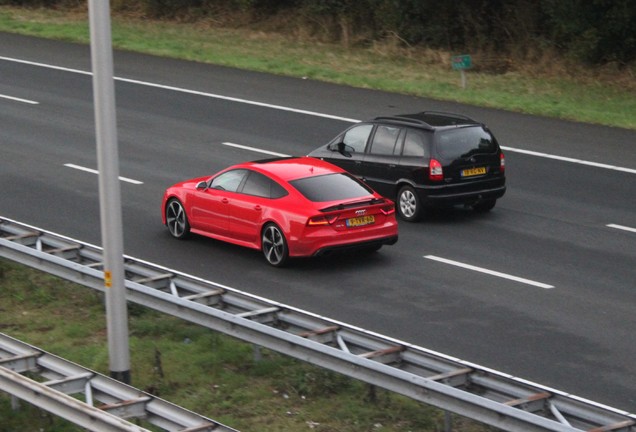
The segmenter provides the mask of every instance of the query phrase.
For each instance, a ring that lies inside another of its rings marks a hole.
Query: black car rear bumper
[[[434,207],[444,207],[456,205],[472,205],[480,202],[499,199],[505,194],[506,190],[505,184],[499,185],[487,185],[492,186],[478,188],[472,187],[468,188],[464,185],[435,187],[416,187],[417,192],[423,205]]]

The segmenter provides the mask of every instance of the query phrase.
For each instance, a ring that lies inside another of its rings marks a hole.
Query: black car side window
[[[369,124],[362,124],[364,125],[355,126],[348,130],[343,137],[343,142],[347,147],[347,151],[352,152],[363,153],[365,149],[367,142],[373,126]]]
[[[371,146],[370,151],[371,154],[384,155],[393,155],[395,147],[402,128],[391,126],[378,125],[376,129]]]
[[[427,146],[426,144],[428,140],[426,134],[418,130],[412,129],[408,129],[406,135],[404,142],[404,145],[402,153],[403,156],[414,156],[419,157],[428,156]]]

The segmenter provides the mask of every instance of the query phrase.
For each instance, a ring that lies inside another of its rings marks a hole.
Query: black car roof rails
[[[379,121],[391,121],[395,122],[406,123],[423,127],[434,131],[434,127],[426,122],[425,121],[413,118],[400,116],[380,116],[373,119]]]
[[[449,117],[465,120],[466,120],[477,123],[477,121],[467,116],[460,114],[447,112],[439,111],[423,111],[418,114],[432,115],[436,115],[440,116]]]
[[[438,111],[422,111],[422,112],[411,114],[405,114],[390,116],[383,116],[377,117],[373,120],[380,121],[389,121],[420,126],[433,131],[436,127],[417,116],[434,116],[445,117],[451,119],[461,120],[476,124],[480,124],[476,120],[464,115],[454,113]]]

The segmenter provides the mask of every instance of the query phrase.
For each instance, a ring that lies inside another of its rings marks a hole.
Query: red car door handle
[[[222,198],[221,202],[225,204],[226,204],[230,201],[226,198]]]
[[[263,210],[262,209],[260,205],[255,205],[254,208],[254,210],[259,211]]]

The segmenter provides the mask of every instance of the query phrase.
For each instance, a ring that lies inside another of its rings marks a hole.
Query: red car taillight
[[[380,210],[384,215],[388,215],[387,216],[392,214],[395,213],[395,206],[393,205],[389,205],[381,208]]]
[[[504,152],[500,153],[500,172],[503,173],[505,172],[505,157],[503,153]]]
[[[311,226],[330,225],[331,224],[337,220],[337,216],[335,215],[330,215],[326,216],[321,215],[317,216],[314,216],[308,219],[307,226]]]
[[[429,165],[429,179],[433,181],[442,181],[443,179],[443,169],[441,163],[435,159],[431,159]]]

